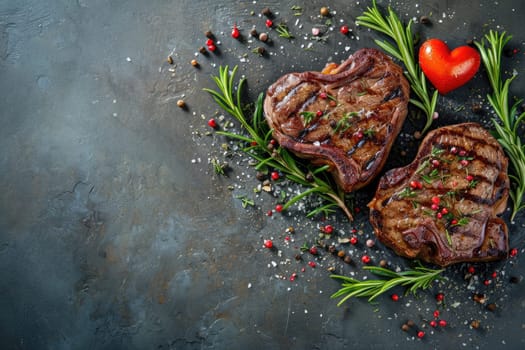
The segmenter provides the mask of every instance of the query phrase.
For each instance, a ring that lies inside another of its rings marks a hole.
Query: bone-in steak
[[[429,133],[422,142],[415,160],[407,166],[388,171],[381,179],[374,198],[368,205],[371,209],[370,219],[379,240],[394,250],[397,254],[411,258],[419,258],[428,262],[443,266],[465,261],[490,261],[506,257],[508,252],[508,233],[506,223],[497,216],[505,210],[509,192],[509,179],[507,173],[508,161],[500,145],[483,127],[475,123],[464,123],[440,128]]]
[[[385,54],[375,49],[362,49],[356,52],[329,74],[314,72],[291,73],[283,76],[269,87],[264,103],[265,116],[269,125],[273,130],[273,137],[284,147],[317,165],[328,164],[339,187],[346,193],[367,185],[382,168],[395,138],[398,134],[406,116],[410,90],[401,68],[397,65]]]

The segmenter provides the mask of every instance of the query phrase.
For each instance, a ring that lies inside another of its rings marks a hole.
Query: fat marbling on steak
[[[370,219],[379,240],[402,256],[419,259],[442,266],[468,261],[472,262],[497,260],[506,257],[508,253],[508,231],[505,222],[497,216],[505,210],[509,192],[509,178],[507,174],[508,161],[501,146],[483,127],[475,123],[464,123],[439,128],[430,132],[424,139],[413,162],[406,166],[388,171],[380,180],[375,196],[369,204],[370,210]]]
[[[381,51],[373,49],[361,49],[356,52],[329,74],[311,71],[286,74],[269,87],[264,103],[265,118],[273,132],[273,136],[280,144],[300,157],[308,159],[315,165],[323,165],[328,164],[336,182],[343,191],[350,192],[366,185],[378,174],[385,162],[395,138],[398,134],[406,117],[410,91],[409,85],[403,74],[403,70]]]

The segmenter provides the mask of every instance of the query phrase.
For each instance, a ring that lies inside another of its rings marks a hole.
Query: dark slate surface
[[[311,40],[311,27],[326,24],[318,15],[322,1],[199,1],[5,0],[0,3],[0,348],[5,349],[312,349],[524,348],[525,302],[522,283],[509,284],[510,277],[523,277],[523,256],[498,263],[476,265],[477,277],[465,279],[466,264],[448,269],[448,281],[417,297],[405,296],[396,304],[386,296],[373,305],[359,299],[339,307],[328,297],[339,287],[326,270],[332,266],[340,273],[364,276],[359,262],[349,267],[323,251],[318,259],[305,254],[301,262],[294,259],[303,243],[316,241],[321,220],[308,220],[297,206],[287,214],[265,215],[279,200],[268,193],[254,194],[258,182],[246,156],[232,148],[227,156],[220,145],[228,141],[211,132],[205,121],[214,115],[223,126],[222,114],[202,88],[214,86],[210,77],[217,73],[219,64],[239,65],[239,74],[246,75],[249,101],[282,74],[290,71],[322,68],[327,61],[340,61],[361,47],[372,46],[378,35],[353,24],[369,2],[330,1],[335,29],[324,43]],[[493,29],[504,29],[515,35],[509,47],[519,50],[503,61],[507,72],[523,72],[523,1],[458,1],[396,1],[391,3],[404,20],[430,15],[432,26],[413,25],[422,37],[441,37],[454,47]],[[490,110],[486,102],[487,82],[482,72],[469,85],[440,99],[440,115],[434,126],[465,120],[489,121]],[[386,258],[394,268],[409,264],[379,245],[370,249],[361,244],[372,236],[365,209],[374,185],[357,193],[357,204],[363,209],[353,224],[338,214],[327,219],[340,236],[347,237],[353,228],[358,229],[361,245],[347,249],[358,259],[366,251],[375,263]],[[275,21],[286,20],[296,38],[290,42],[270,32],[273,44],[266,46],[268,55],[260,58],[251,51],[260,44],[247,37],[252,25],[264,31],[264,20],[258,13],[267,5],[275,12]],[[423,122],[410,117],[386,167],[407,163],[418,145],[411,135]],[[217,54],[195,55],[210,28],[221,43]],[[512,247],[523,248],[524,221],[523,213],[510,226]],[[409,318],[428,333],[422,341],[399,329]],[[433,331],[426,324],[437,307],[450,325]],[[493,313],[470,299],[473,293],[485,293],[498,307]],[[231,163],[228,177],[215,175],[209,160],[214,158]],[[511,89],[513,96],[524,97],[525,84],[519,75]],[[233,24],[239,25],[244,40],[236,41],[228,35]],[[349,24],[353,34],[345,38],[336,31],[341,22]],[[274,252],[262,248],[263,239],[273,237],[277,248]],[[496,269],[499,275],[487,288],[480,282]],[[483,112],[476,116],[470,109],[471,102],[482,102]],[[243,208],[238,196],[254,199],[255,207]],[[433,295],[443,290],[447,303],[438,306]],[[292,243],[285,243],[285,229],[293,225]],[[178,99],[186,100],[187,111],[175,106]],[[291,6],[301,5],[302,15],[294,16]],[[473,319],[481,320],[480,330],[469,327]],[[188,64],[194,57],[201,63],[198,69]],[[284,183],[277,190],[297,189]],[[287,280],[294,271],[299,275],[294,282]],[[314,270],[305,263],[311,260],[318,264]],[[173,56],[174,65],[166,63],[167,55]],[[406,159],[399,154],[407,149]]]

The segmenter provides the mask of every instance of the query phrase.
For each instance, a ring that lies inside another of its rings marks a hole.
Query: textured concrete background
[[[250,194],[257,181],[244,156],[233,157],[230,177],[215,176],[208,159],[221,155],[222,138],[207,134],[206,118],[221,114],[201,88],[213,86],[210,78],[221,64],[240,65],[239,74],[246,75],[251,99],[285,71],[321,68],[329,60],[340,60],[359,47],[372,46],[377,35],[353,25],[356,16],[362,13],[368,2],[330,1],[330,7],[338,12],[334,19],[349,23],[357,36],[343,43],[335,31],[326,43],[314,43],[313,50],[304,50],[311,26],[321,23],[317,16],[323,1],[203,1],[3,0],[0,7],[0,349],[316,349],[451,348],[524,348],[525,298],[521,285],[509,285],[508,276],[523,276],[523,257],[479,269],[506,271],[499,284],[486,291],[498,305],[498,312],[489,312],[472,301],[459,267],[451,269],[449,293],[462,302],[460,308],[444,308],[451,326],[420,341],[400,331],[400,326],[408,317],[423,322],[436,306],[431,292],[396,305],[383,298],[380,307],[359,300],[339,309],[329,297],[338,287],[323,268],[307,270],[296,283],[274,277],[284,270],[271,267],[271,261],[293,260],[293,247],[284,250],[285,258],[261,248],[262,238],[277,235],[290,225],[297,227],[296,245],[315,236],[318,223],[305,219],[303,214],[268,218],[265,213],[275,204],[271,197],[258,197],[255,208],[243,208],[236,195]],[[482,34],[489,28],[503,28],[516,35],[512,43],[521,52],[504,65],[522,73],[524,3],[516,1],[399,1],[391,3],[405,19],[431,13],[432,27],[417,27],[423,35],[447,38],[453,47]],[[236,22],[245,36],[254,23],[262,29],[259,11],[269,5],[282,18],[287,18],[297,37],[292,43],[276,37],[267,57],[253,55],[249,42],[236,42],[227,35]],[[487,89],[485,79],[480,73],[470,87],[442,99],[443,117],[437,124],[478,118],[469,111],[469,101],[483,99]],[[221,41],[220,55],[194,56],[211,28]],[[523,248],[523,214],[511,227],[511,245]],[[523,78],[518,78],[511,89],[516,96],[525,96]],[[291,5],[302,5],[301,27],[296,26]],[[482,319],[482,330],[473,330],[467,323],[473,318]],[[348,232],[350,225],[341,216],[331,221]],[[406,263],[389,252],[378,252],[401,266]],[[327,259],[319,262],[325,267],[335,263],[340,272],[347,268]],[[366,215],[360,216],[356,225],[367,230]],[[189,110],[180,110],[175,103],[183,97]],[[196,56],[202,66],[196,70],[188,62]],[[359,194],[365,204],[373,188]],[[396,154],[389,166],[404,161]],[[171,66],[165,60],[170,53],[175,61]],[[407,124],[405,134],[415,127]]]

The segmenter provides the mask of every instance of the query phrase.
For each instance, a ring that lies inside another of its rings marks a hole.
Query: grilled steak
[[[370,219],[379,240],[394,250],[397,254],[410,258],[418,258],[424,261],[444,266],[460,262],[492,261],[506,257],[508,252],[508,233],[506,223],[497,216],[505,210],[509,192],[509,179],[507,173],[508,161],[500,145],[486,130],[476,123],[465,123],[439,128],[429,133],[422,142],[416,157],[412,163],[404,167],[390,170],[381,179],[374,198],[368,205],[370,209]]]
[[[273,130],[273,137],[284,147],[290,150],[300,157],[308,159],[315,165],[329,165],[338,186],[347,193],[364,186],[372,180],[382,168],[395,138],[398,134],[406,116],[410,90],[401,68],[386,55],[376,49],[362,49],[356,52],[329,74],[314,72],[291,73],[283,76],[269,87],[264,103],[265,116],[269,125]]]

